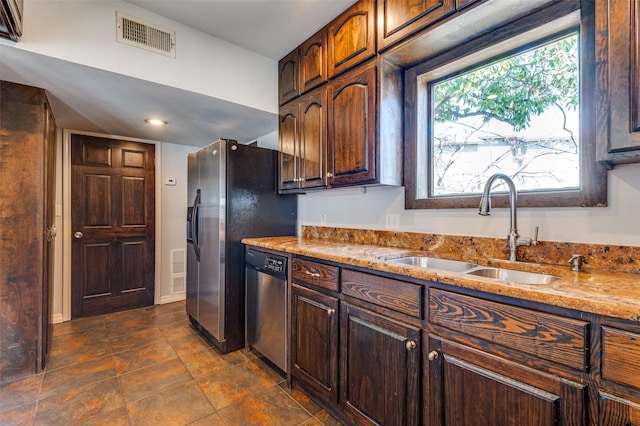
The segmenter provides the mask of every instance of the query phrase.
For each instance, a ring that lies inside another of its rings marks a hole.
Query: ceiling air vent
[[[175,58],[175,32],[170,31],[134,18],[124,15],[120,12],[116,12],[117,24],[117,41],[126,44],[138,47],[156,53]]]

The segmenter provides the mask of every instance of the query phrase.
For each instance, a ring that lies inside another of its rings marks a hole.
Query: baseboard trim
[[[54,314],[52,317],[52,324],[55,324],[64,322],[62,313],[58,313],[60,314]]]
[[[186,295],[185,291],[180,293],[162,296],[161,297],[158,304],[163,304],[175,302],[184,300],[186,299]]]

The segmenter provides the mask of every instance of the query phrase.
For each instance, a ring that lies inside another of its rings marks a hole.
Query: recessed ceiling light
[[[158,126],[165,125],[169,124],[168,123],[168,122],[163,120],[157,119],[152,119],[148,118],[144,120],[146,123]]]

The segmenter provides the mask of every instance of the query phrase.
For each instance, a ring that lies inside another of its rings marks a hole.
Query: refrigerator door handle
[[[200,197],[201,197],[199,188],[197,192],[192,209],[191,220],[191,229],[190,231],[192,239],[192,244],[194,248],[196,259],[199,263],[200,259],[199,231],[200,228],[199,223]]]

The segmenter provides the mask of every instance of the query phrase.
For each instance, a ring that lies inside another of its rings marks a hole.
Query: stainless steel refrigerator
[[[285,235],[295,235],[297,200],[295,195],[278,195],[277,190],[277,151],[241,144],[231,140],[222,139],[188,156],[188,193],[187,232],[187,288],[186,311],[192,323],[224,353],[245,347],[245,274],[243,238]]]

